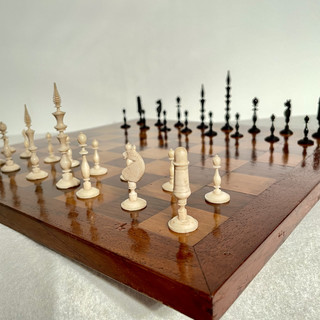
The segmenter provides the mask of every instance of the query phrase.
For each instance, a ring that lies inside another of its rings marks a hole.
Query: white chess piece
[[[13,172],[16,171],[20,170],[20,166],[13,161],[12,157],[12,153],[11,149],[9,145],[8,139],[5,134],[2,138],[4,140],[4,144],[3,153],[5,155],[6,159],[5,164],[1,167],[1,171],[5,173]],[[1,122],[0,121],[0,126],[5,126],[5,124]],[[6,130],[5,128],[4,133]]]
[[[21,153],[20,154],[20,158],[25,159],[27,159],[31,157],[31,152],[29,150],[29,141],[27,136],[26,133],[25,129],[23,129],[22,132],[22,134],[24,138],[24,144],[25,150]]]
[[[55,82],[54,85],[54,90],[53,101],[57,110],[53,114],[57,121],[55,128],[59,133],[57,137],[60,143],[59,151],[61,152],[61,156],[60,165],[62,169],[62,178],[56,183],[56,187],[60,189],[66,189],[74,187],[80,185],[80,180],[74,177],[71,168],[71,162],[67,153],[68,153],[69,148],[67,144],[67,136],[64,132],[67,127],[63,122],[63,120],[65,113],[64,111],[61,111],[61,99],[59,94]]]
[[[80,154],[82,155],[81,171],[83,178],[84,182],[83,183],[83,188],[82,188],[76,192],[76,196],[79,198],[83,199],[87,199],[95,197],[99,195],[100,193],[99,189],[92,187],[90,180],[90,169],[86,156],[89,152],[84,148],[88,145],[86,143],[87,139],[86,135],[82,133],[80,133],[78,137],[78,141],[81,148]]]
[[[97,140],[95,138],[92,143],[92,147],[94,150],[94,154],[93,159],[94,165],[95,166],[90,169],[90,175],[95,176],[99,175],[103,175],[107,173],[107,168],[101,167],[100,164],[100,158],[98,152],[99,145]]]
[[[145,169],[145,165],[143,160],[140,154],[136,151],[136,147],[128,143],[126,146],[126,150],[123,154],[123,156],[126,161],[127,165],[125,169],[123,169],[122,174],[123,178],[128,182],[128,187],[130,191],[129,198],[122,202],[121,205],[122,209],[129,211],[133,211],[140,210],[146,207],[147,203],[144,199],[138,197],[135,191],[136,187],[136,183],[140,180],[144,173]]]
[[[187,150],[183,147],[179,147],[175,149],[174,156],[174,186],[173,193],[177,199],[178,204],[179,208],[178,211],[178,215],[169,220],[168,225],[169,229],[175,232],[180,233],[186,233],[194,231],[198,228],[198,221],[189,215],[188,216],[186,207],[187,199],[191,193],[189,185],[188,163],[188,157]]]
[[[174,181],[174,167],[173,163],[174,157],[174,150],[172,149],[170,149],[168,153],[169,158],[170,162],[170,167],[169,171],[170,173],[170,177],[169,181],[165,183],[162,185],[162,189],[166,191],[171,192],[173,191]]]
[[[48,148],[49,156],[44,159],[44,162],[47,163],[54,163],[60,161],[61,158],[58,156],[54,155],[52,143],[52,137],[50,133],[49,132],[46,134],[46,138],[48,142]]]
[[[215,170],[214,179],[213,177],[214,186],[214,190],[206,194],[205,193],[205,198],[208,202],[216,204],[220,204],[229,202],[230,200],[230,195],[220,189],[221,185],[221,177],[219,173],[219,168],[221,168],[221,160],[219,156],[215,155],[212,160],[213,162],[213,167]]]
[[[48,173],[44,171],[39,168],[39,159],[36,153],[36,152],[38,148],[35,146],[34,141],[34,132],[35,132],[31,127],[31,120],[29,117],[29,121],[27,123],[28,129],[26,130],[26,134],[28,138],[29,144],[29,151],[31,152],[31,156],[30,160],[32,165],[32,171],[27,174],[26,179],[31,180],[37,180],[46,178],[48,175]]]
[[[69,149],[68,150],[68,155],[71,162],[71,166],[72,168],[76,167],[80,165],[80,162],[77,160],[73,159],[72,154],[72,150],[70,146],[70,138],[71,137],[67,136],[67,144]]]

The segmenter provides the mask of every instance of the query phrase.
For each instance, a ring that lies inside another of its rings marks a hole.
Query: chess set
[[[291,101],[286,101],[284,128],[280,131],[275,127],[273,114],[270,121],[259,121],[257,115],[258,98],[253,99],[253,126],[243,125],[236,114],[235,129],[230,122],[230,77],[228,73],[226,101],[226,124],[213,124],[211,111],[209,115],[209,124],[205,125],[204,88],[201,89],[201,123],[188,122],[186,110],[185,123],[181,123],[180,98],[177,98],[177,122],[167,120],[159,99],[156,110],[159,119],[154,123],[147,123],[140,96],[137,100],[140,120],[127,121],[124,109],[124,122],[68,134],[63,119],[65,112],[61,110],[61,99],[54,85],[55,116],[61,157],[54,154],[56,144],[49,133],[45,139],[35,140],[29,113],[25,106],[25,121],[27,129],[23,131],[25,142],[14,146],[9,145],[5,124],[1,123],[0,129],[4,143],[0,180],[0,222],[53,250],[154,298],[195,319],[219,319],[317,201],[320,188],[319,130],[312,128],[314,140],[309,138],[308,117],[291,119]],[[289,122],[300,129],[289,128]]]

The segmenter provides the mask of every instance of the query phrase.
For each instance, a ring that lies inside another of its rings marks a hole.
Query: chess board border
[[[320,177],[313,170],[314,155],[310,154],[306,159],[303,170],[297,165],[281,179],[268,188],[230,218],[226,220],[220,228],[214,230],[200,241],[187,249],[196,258],[190,266],[186,260],[186,266],[195,272],[194,277],[197,282],[187,284],[177,278],[168,276],[158,271],[167,268],[165,260],[159,261],[158,270],[152,269],[125,256],[92,243],[58,228],[50,224],[30,216],[19,210],[2,203],[0,205],[0,222],[41,244],[61,254],[150,296],[196,319],[219,319],[231,304],[235,300],[302,219],[319,199],[320,183]],[[173,252],[178,252],[180,242],[153,235],[158,255],[162,257],[166,255],[168,248]],[[110,230],[109,238],[116,234],[114,230]],[[243,232],[247,235],[245,241],[241,241]],[[154,257],[147,257],[153,260],[156,255],[153,251]],[[190,144],[194,141],[191,137]]]

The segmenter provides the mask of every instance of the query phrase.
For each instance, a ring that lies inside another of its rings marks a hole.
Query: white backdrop
[[[316,114],[320,90],[320,5],[318,1],[269,0],[257,1],[252,0],[206,1],[176,0],[101,1],[91,0],[66,1],[14,0],[8,1],[0,0],[0,36],[1,42],[0,61],[1,65],[0,76],[0,120],[8,124],[8,134],[19,134],[24,126],[23,117],[23,104],[27,104],[33,120],[33,128],[39,133],[54,131],[55,120],[51,114],[54,110],[52,101],[53,81],[57,82],[62,99],[63,110],[67,112],[65,119],[69,131],[79,130],[122,120],[121,108],[127,108],[128,119],[137,118],[136,96],[140,94],[148,118],[155,117],[155,101],[161,98],[170,118],[176,119],[176,95],[181,97],[183,108],[189,109],[190,120],[199,120],[199,99],[201,83],[205,85],[207,102],[206,109],[214,111],[215,121],[222,121],[224,116],[225,82],[227,70],[231,72],[232,118],[237,110],[243,119],[251,118],[251,100],[256,95],[260,100],[259,118],[268,117],[273,113],[282,117],[285,99],[292,99],[292,115]]]

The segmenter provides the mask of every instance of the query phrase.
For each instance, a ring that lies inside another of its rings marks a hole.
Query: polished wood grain
[[[296,142],[303,134],[303,118],[296,118],[297,128],[294,135],[273,145],[263,141],[269,133],[268,124],[259,123],[263,132],[255,136],[247,133],[248,126],[241,126],[244,137],[236,140],[221,131],[212,139],[202,136],[195,123],[190,123],[193,133],[187,136],[181,134],[175,129],[165,135],[152,126],[148,132],[141,132],[133,120],[127,133],[119,128],[119,124],[85,130],[89,143],[94,138],[100,141],[100,164],[108,168],[108,174],[90,180],[102,193],[94,199],[80,200],[74,195],[77,189],[59,190],[54,186],[61,176],[60,164],[42,164],[47,152],[46,140],[36,141],[41,167],[50,174],[47,179],[34,182],[26,181],[25,176],[31,169],[30,161],[14,158],[22,169],[14,173],[0,175],[0,222],[53,250],[113,278],[170,306],[195,319],[218,319],[239,295],[318,199],[320,176],[318,171],[320,167],[319,143],[312,147],[301,147]],[[167,229],[167,221],[177,214],[177,204],[172,194],[161,190],[162,183],[168,180],[169,174],[168,150],[181,145],[189,150],[189,174],[192,193],[188,200],[187,210],[199,220],[199,230],[182,236]],[[136,144],[146,163],[146,173],[137,186],[137,193],[148,202],[147,209],[130,213],[121,209],[120,203],[127,198],[128,192],[127,184],[119,180],[119,176],[125,164],[122,155],[126,141]],[[213,205],[205,202],[204,195],[213,188],[212,156],[218,152],[222,160],[222,188],[231,195],[230,203],[222,205]],[[79,147],[75,144],[77,133],[72,133],[73,157],[78,158]],[[18,154],[24,149],[21,143],[15,146]],[[73,170],[76,177],[81,178],[80,172],[78,167]],[[92,151],[87,160],[92,161]],[[173,128],[173,121],[168,125]]]

